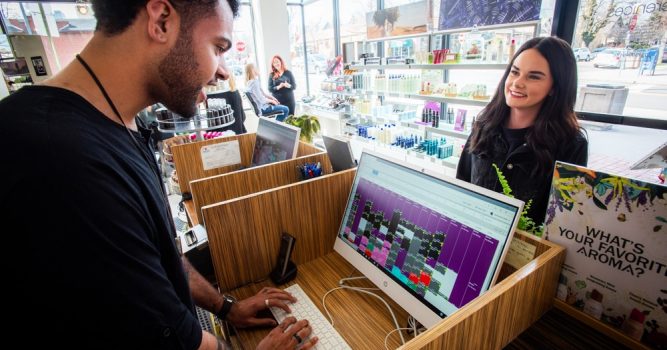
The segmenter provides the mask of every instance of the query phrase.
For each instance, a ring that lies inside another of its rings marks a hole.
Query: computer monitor
[[[396,162],[378,154],[364,150],[360,160],[334,249],[390,297],[426,327],[431,327],[487,290],[496,280],[523,208],[523,202],[459,180],[426,173],[418,168]]]
[[[644,169],[661,168],[667,168],[667,141],[660,146],[652,151],[647,155],[643,157],[638,161],[631,165],[632,170]]]
[[[355,167],[356,163],[351,146],[349,141],[323,135],[323,141],[334,172],[345,170]]]
[[[251,164],[254,166],[262,165],[294,158],[297,154],[300,134],[300,128],[270,119],[266,118],[259,118],[259,122],[256,134],[256,137]]]

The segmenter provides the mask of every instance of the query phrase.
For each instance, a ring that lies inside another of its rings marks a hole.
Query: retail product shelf
[[[377,65],[358,65],[350,66],[350,69],[360,70],[383,69],[391,69],[393,70],[402,69],[437,70],[448,70],[452,69],[473,70],[502,70],[506,68],[508,64],[497,64],[475,63],[450,63],[446,64],[421,64]]]
[[[413,149],[405,149],[398,147],[379,143],[373,140],[355,135],[350,137],[353,148],[359,148],[358,152],[361,153],[361,149],[368,149],[382,152],[385,152],[392,157],[397,159],[401,159],[409,157],[441,167],[452,169],[456,169],[459,161],[459,157],[453,156],[443,159],[439,159],[434,156],[430,156],[422,152],[418,152]]]
[[[436,157],[412,150],[407,150],[406,153],[407,156],[410,156],[420,160],[426,161],[434,164],[438,166],[443,166],[452,169],[456,169],[459,161],[459,157],[452,156],[444,159],[440,159]]]
[[[379,96],[385,96],[403,98],[437,102],[444,103],[453,104],[457,104],[475,106],[483,107],[487,105],[489,101],[487,100],[479,100],[460,98],[453,98],[434,95],[409,94],[386,92],[377,92],[376,94]]]
[[[470,131],[457,131],[452,129],[454,128],[450,125],[446,125],[442,126],[441,124],[441,127],[437,128],[429,127],[425,127],[427,132],[429,132],[460,138],[466,139],[470,136]]]
[[[353,91],[332,91],[320,90],[320,94],[330,95],[345,96],[352,96],[354,97],[364,95],[372,94],[372,91],[361,90]]]

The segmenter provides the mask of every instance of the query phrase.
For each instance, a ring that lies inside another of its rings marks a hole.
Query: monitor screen
[[[432,326],[487,290],[496,279],[523,207],[523,202],[462,181],[425,173],[420,169],[398,163],[379,154],[363,151],[335,245],[335,250],[427,328]]]
[[[254,166],[263,165],[294,158],[297,154],[300,132],[300,128],[270,119],[266,118],[259,118],[259,122],[257,130],[251,165]]]
[[[334,172],[345,170],[355,167],[356,163],[349,141],[323,135],[323,141]]]

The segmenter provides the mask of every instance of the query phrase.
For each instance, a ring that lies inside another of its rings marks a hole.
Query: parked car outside
[[[591,58],[591,53],[589,49],[584,47],[585,48],[574,48],[573,51],[576,60],[579,61],[589,61]]]
[[[620,49],[606,49],[598,53],[593,61],[594,67],[604,67],[621,68],[621,57],[623,53]]]
[[[591,59],[594,59],[598,53],[599,53],[609,48],[607,47],[600,47],[593,50],[592,49],[591,55]]]

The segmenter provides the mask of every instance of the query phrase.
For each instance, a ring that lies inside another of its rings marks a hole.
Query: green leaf
[[[495,170],[500,183],[502,187],[503,191],[504,194],[513,198],[512,191],[507,180],[502,172],[496,164],[492,164],[492,165]]]

